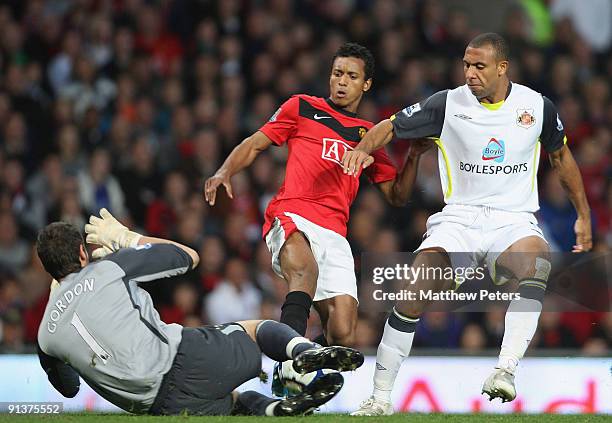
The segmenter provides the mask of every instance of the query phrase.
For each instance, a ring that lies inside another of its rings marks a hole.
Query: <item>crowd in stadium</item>
[[[439,90],[464,84],[461,59],[466,42],[479,32],[462,9],[447,9],[438,1],[385,0],[328,2],[279,0],[256,1],[34,0],[3,2],[0,11],[0,353],[31,352],[51,283],[33,248],[37,232],[48,223],[60,219],[83,227],[89,215],[105,206],[126,225],[147,234],[173,239],[199,250],[201,265],[183,278],[152,284],[150,289],[164,321],[193,326],[256,318],[278,318],[287,286],[271,269],[269,252],[261,238],[262,212],[283,180],[286,149],[273,147],[262,154],[250,169],[233,178],[233,201],[221,193],[213,209],[204,203],[202,185],[239,141],[266,122],[281,103],[296,92],[326,97],[330,62],[336,48],[346,40],[369,46],[376,58],[375,86],[360,105],[359,116],[375,123]],[[583,177],[593,215],[594,251],[612,250],[612,57],[610,47],[581,32],[575,15],[536,0],[519,2],[510,11],[501,30],[512,46],[511,80],[530,86],[555,102]],[[360,252],[412,251],[420,243],[427,217],[444,206],[434,151],[422,158],[417,187],[407,208],[390,208],[372,186],[364,182],[351,214],[348,237],[359,269]],[[421,321],[415,342],[417,347],[462,349],[466,354],[497,347],[503,334],[503,308],[482,314],[430,313]],[[604,354],[612,345],[612,313],[549,313],[542,314],[534,348],[578,348],[585,354]],[[541,208],[537,216],[554,251],[572,251],[574,211],[546,160],[542,160],[539,175]],[[359,318],[357,347],[374,349],[381,334],[384,315],[364,311]],[[393,142],[388,151],[399,166],[403,161],[408,142]],[[533,32],[534,18],[551,22],[549,33]],[[312,312],[309,335],[318,335],[316,313]],[[533,3],[541,4],[544,16],[533,13]]]

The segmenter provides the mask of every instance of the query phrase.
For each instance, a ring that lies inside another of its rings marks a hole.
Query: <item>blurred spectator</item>
[[[175,285],[173,294],[172,305],[162,307],[160,311],[160,318],[166,323],[174,323],[183,324],[186,318],[193,316],[198,314],[197,309],[199,293],[190,283],[184,282]]]
[[[102,208],[106,208],[115,216],[119,219],[126,218],[126,211],[124,201],[124,195],[117,180],[111,173],[111,158],[107,150],[100,148],[95,150],[92,154],[86,171],[82,171],[78,178],[79,184],[79,190],[81,202],[88,213],[96,213]]]
[[[538,213],[539,220],[544,227],[548,237],[551,238],[561,251],[571,251],[575,241],[575,234],[573,228],[574,223],[576,219],[576,213],[570,202],[565,194],[558,177],[551,169],[544,176],[542,191],[543,195],[540,198],[540,209]]]
[[[70,100],[73,104],[75,116],[79,119],[84,118],[87,110],[91,107],[101,110],[105,108],[114,98],[116,94],[116,87],[114,83],[108,79],[98,76],[94,62],[84,54],[83,56],[78,57],[74,65],[74,81],[63,87],[59,93],[60,97]]]
[[[559,20],[563,18],[569,18],[580,35],[587,40],[592,47],[599,51],[605,51],[610,47],[612,40],[612,4],[606,0],[591,0],[587,7],[571,0],[553,0],[551,8],[551,13],[555,20]]]
[[[443,312],[430,312],[425,314],[419,323],[419,330],[415,332],[415,337],[414,341],[416,345],[420,347],[437,348],[455,348],[459,346],[462,329],[461,322],[457,319],[457,315],[453,313]],[[471,338],[469,341],[474,342]]]
[[[188,183],[185,177],[181,172],[176,171],[167,174],[164,183],[163,197],[158,198],[150,203],[146,212],[145,228],[148,233],[154,236],[169,238],[173,229],[177,222],[178,217],[185,207],[189,188]]]
[[[15,273],[25,265],[29,259],[30,253],[29,244],[23,239],[19,237],[17,221],[12,213],[8,211],[0,211],[0,269],[4,269],[9,271]]]
[[[204,315],[208,317],[208,321],[212,324],[245,320],[258,319],[261,305],[261,295],[259,291],[248,278],[246,266],[244,262],[237,258],[233,258],[226,261],[224,278],[211,292],[207,297],[205,301]]]
[[[215,288],[217,284],[222,278],[223,265],[226,257],[224,246],[220,238],[211,236],[205,237],[199,250],[200,252],[201,260],[199,268],[201,279],[201,283],[203,290],[208,292]]]
[[[13,309],[6,312],[1,318],[1,326],[0,349],[0,353],[11,354],[23,353],[26,352],[26,348],[24,340],[24,331],[22,318],[18,310]]]
[[[486,346],[486,337],[482,327],[475,323],[471,323],[466,325],[461,335],[460,344],[461,349],[465,352],[471,354],[476,354],[482,351]]]
[[[558,312],[548,311],[550,312],[542,312],[539,321],[538,329],[534,338],[533,346],[539,348],[559,348],[566,347],[573,348],[578,347],[578,344],[573,333],[566,326],[561,323],[561,314]]]
[[[118,172],[118,176],[121,188],[125,195],[125,204],[132,218],[141,225],[145,220],[147,209],[155,200],[159,193],[159,189],[162,183],[162,176],[156,166],[154,153],[148,139],[144,137],[139,137],[134,140],[129,151],[129,158],[130,165],[125,170]]]

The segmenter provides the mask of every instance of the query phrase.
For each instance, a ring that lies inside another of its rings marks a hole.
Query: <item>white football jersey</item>
[[[510,211],[535,212],[539,207],[538,201],[537,174],[541,145],[549,153],[561,148],[566,140],[561,122],[554,106],[547,98],[523,85],[511,83],[509,94],[502,105],[496,110],[488,109],[479,102],[466,85],[450,90],[438,92],[423,102],[408,107],[392,117],[395,135],[401,138],[435,137],[438,148],[438,159],[442,186],[446,204],[454,204],[484,206]]]

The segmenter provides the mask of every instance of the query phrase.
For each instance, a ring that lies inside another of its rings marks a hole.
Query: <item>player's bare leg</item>
[[[518,283],[518,292],[521,298],[511,301],[505,316],[505,330],[498,363],[493,373],[488,377],[483,386],[483,393],[488,394],[490,400],[497,397],[501,398],[503,402],[512,401],[516,396],[516,390],[514,384],[514,377],[519,361],[524,355],[535,332],[542,307],[542,303],[551,266],[548,245],[542,238],[535,236],[529,236],[521,239],[513,244],[499,256],[496,262],[496,279],[504,278]]]
[[[405,301],[397,302],[392,313],[386,321],[383,336],[377,351],[377,359],[374,377],[374,389],[372,397],[365,401],[353,415],[361,416],[382,415],[392,414],[391,394],[396,377],[403,360],[409,355],[414,337],[416,325],[422,313],[431,301],[419,300],[413,301]],[[450,260],[445,250],[441,248],[432,248],[420,251],[414,261],[412,267],[437,268],[442,268],[450,266]],[[417,294],[415,298],[419,298],[418,292],[424,290],[431,290],[435,292],[451,289],[453,285],[452,279],[433,280],[419,279],[413,284],[408,283],[404,288]]]
[[[307,239],[301,232],[297,231],[289,236],[280,251],[279,258],[282,275],[287,282],[289,290],[281,310],[281,322],[287,324],[303,336],[306,332],[307,324],[313,297],[316,290],[318,275],[318,266]]]
[[[338,295],[338,296],[315,302],[314,305],[320,317],[326,340],[329,345],[353,346],[355,342],[355,337],[358,313],[358,304],[356,299],[349,295]]]

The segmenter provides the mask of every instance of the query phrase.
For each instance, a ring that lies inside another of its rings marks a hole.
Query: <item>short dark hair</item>
[[[373,77],[375,65],[375,61],[373,56],[369,49],[359,44],[349,42],[342,45],[336,52],[333,58],[332,63],[339,57],[352,57],[360,59],[364,61],[365,67],[365,81]]]
[[[505,61],[509,59],[509,47],[507,41],[500,35],[496,33],[489,32],[478,35],[469,42],[468,47],[479,48],[488,45],[492,47],[495,52],[498,61]]]
[[[79,254],[80,246],[84,244],[83,236],[76,226],[65,222],[55,222],[48,225],[39,232],[37,239],[37,253],[46,271],[54,278],[58,280],[68,275],[81,269]]]

